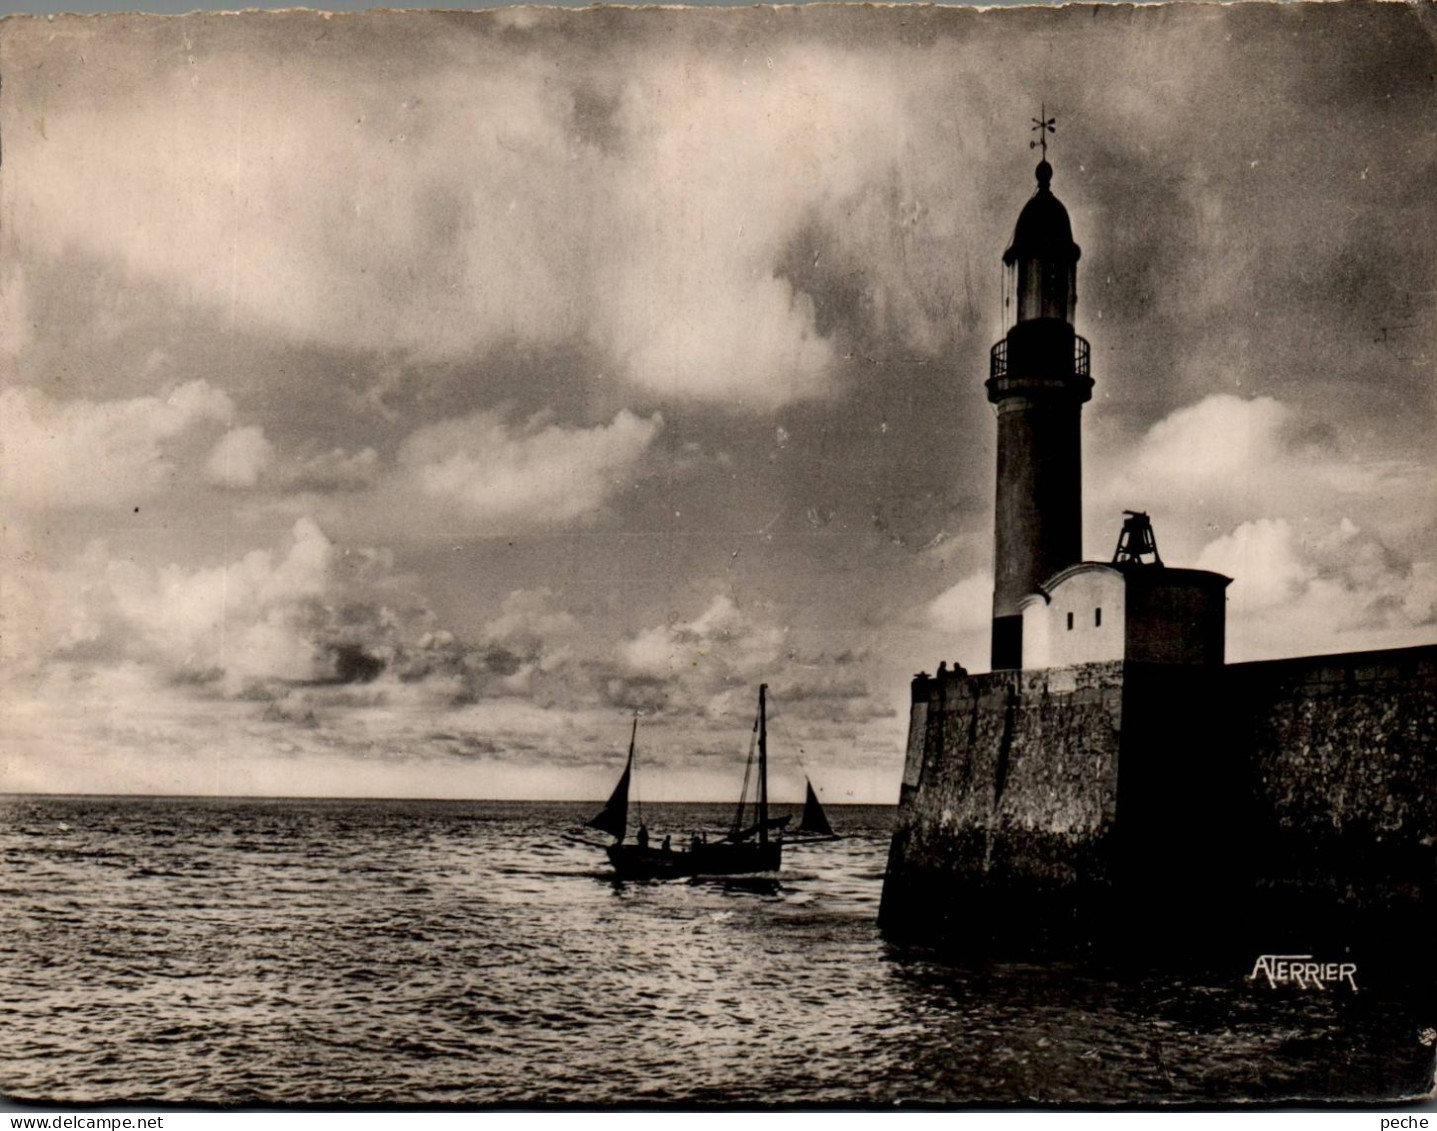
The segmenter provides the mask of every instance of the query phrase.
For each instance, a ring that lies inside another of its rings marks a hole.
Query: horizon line
[[[400,796],[334,795],[187,794],[113,793],[36,791],[0,791],[0,800],[32,798],[174,800],[317,801],[406,802],[469,804],[546,804],[605,805],[607,797],[589,799],[537,798],[471,798]],[[728,806],[735,803],[730,799],[706,800],[668,800],[645,801],[650,806],[673,805],[711,805]],[[897,807],[898,801],[889,802],[873,801],[823,801],[824,807]],[[770,799],[770,805],[803,805],[805,800],[777,801]]]

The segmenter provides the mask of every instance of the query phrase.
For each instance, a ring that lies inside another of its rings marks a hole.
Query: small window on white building
[[[1067,630],[1071,631],[1074,626],[1074,615],[1072,612],[1068,612],[1066,616],[1066,624]]]
[[[1101,627],[1102,621],[1102,611],[1101,607],[1096,607],[1094,615],[1094,627]]]

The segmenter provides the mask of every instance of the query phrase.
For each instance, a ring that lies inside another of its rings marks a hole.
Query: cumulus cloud
[[[791,717],[832,722],[887,718],[892,712],[890,704],[871,695],[869,657],[846,652],[835,658],[823,653],[806,655],[793,646],[790,631],[755,610],[740,607],[729,595],[718,594],[696,618],[648,628],[621,642],[616,652],[617,668],[600,670],[601,689],[608,702],[672,715],[749,716],[759,683],[770,683],[774,698]]]
[[[273,446],[264,435],[263,429],[257,426],[247,426],[230,430],[215,446],[205,466],[206,479],[220,486],[234,488],[251,488],[257,484],[261,474],[270,464],[274,456]]]
[[[1229,592],[1228,659],[1232,661],[1424,644],[1430,642],[1437,615],[1437,562],[1409,560],[1345,517],[1338,524],[1312,523],[1302,526],[1284,519],[1260,519],[1248,522],[1208,544],[1197,558],[1196,567],[1215,570],[1235,578]]]
[[[595,510],[631,470],[664,424],[660,414],[644,420],[623,409],[610,424],[588,429],[561,426],[542,413],[518,427],[508,426],[499,414],[486,412],[425,427],[411,434],[400,449],[395,489],[452,508],[469,520],[496,523],[540,524],[574,519]]]
[[[315,676],[319,656],[309,629],[313,606],[328,590],[333,555],[332,544],[313,522],[302,518],[294,527],[284,554],[255,549],[234,563],[191,570],[172,564],[154,570],[111,555],[108,545],[96,540],[74,563],[50,577],[52,622],[45,647],[31,659],[63,658],[113,664],[124,661],[144,663],[173,677],[206,680],[224,678],[235,690],[247,680],[269,678],[302,679]]]
[[[340,446],[319,452],[288,452],[279,450],[265,435],[262,426],[246,426],[230,430],[216,445],[204,466],[205,479],[211,484],[232,489],[259,488],[278,497],[289,497],[301,511],[311,505],[310,494],[320,496],[353,493],[377,486],[385,469],[375,448],[368,447],[352,452]]]
[[[211,567],[145,567],[116,554],[100,539],[60,570],[28,569],[40,618],[24,632],[24,648],[14,657],[34,670],[63,662],[105,669],[138,664],[164,678],[210,691],[273,698],[293,682],[344,685],[376,684],[377,695],[393,694],[396,684],[421,686],[431,705],[444,706],[502,696],[576,699],[568,685],[552,680],[575,662],[580,625],[547,588],[514,591],[467,642],[438,626],[435,615],[400,584],[390,555],[369,548],[340,553],[315,522],[301,518],[280,550],[254,549],[235,562]]]
[[[548,410],[512,424],[501,411],[486,411],[422,426],[403,438],[393,459],[382,459],[373,447],[351,452],[341,447],[317,454],[277,454],[259,470],[258,484],[267,494],[252,508],[255,514],[312,515],[345,541],[391,543],[550,529],[593,517],[609,499],[631,485],[664,422],[661,413],[645,418],[621,409],[609,423],[588,427],[558,423]]]
[[[1431,525],[1434,507],[1430,470],[1413,462],[1392,459],[1385,451],[1367,451],[1338,441],[1319,420],[1272,398],[1217,394],[1178,409],[1154,424],[1133,444],[1100,434],[1087,510],[1087,544],[1105,549],[1115,540],[1121,509],[1150,509],[1164,559],[1179,565],[1217,537],[1259,517],[1316,520],[1333,524],[1359,505],[1369,526],[1385,534],[1408,534]],[[1272,531],[1257,526],[1245,538],[1272,538]]]
[[[1280,498],[1291,496],[1290,482],[1296,465],[1289,459],[1288,435],[1295,415],[1289,407],[1269,397],[1245,398],[1229,394],[1217,394],[1178,409],[1156,422],[1134,443],[1114,440],[1098,445],[1087,509],[1089,516],[1102,524],[1097,533],[1099,547],[1115,538],[1123,509],[1151,510],[1165,558],[1171,550],[1191,553],[1197,546],[1175,540],[1207,537],[1255,513],[1271,513]]]
[[[36,388],[9,388],[0,393],[0,452],[5,497],[10,503],[27,507],[108,506],[150,496],[176,474],[164,444],[204,421],[228,421],[234,409],[228,395],[201,380],[184,384],[166,395],[107,401],[55,400]]]
[[[764,622],[741,609],[731,597],[721,594],[714,597],[706,609],[694,620],[653,627],[622,643],[618,655],[627,669],[635,675],[664,679],[697,673],[706,685],[719,687],[752,679],[777,660],[785,637],[781,628]]]
[[[1152,426],[1126,458],[1116,483],[1109,490],[1134,490],[1142,484],[1144,489],[1166,497],[1176,493],[1199,495],[1216,487],[1239,492],[1252,491],[1251,479],[1268,471],[1284,455],[1283,431],[1292,419],[1292,410],[1271,397],[1242,398],[1231,394],[1214,394],[1193,405],[1182,407]]]
[[[1316,575],[1315,565],[1299,544],[1292,526],[1284,519],[1260,519],[1244,523],[1232,532],[1209,543],[1198,556],[1194,567],[1222,573],[1235,579],[1229,598],[1235,612],[1244,615],[1272,608],[1293,600],[1304,591]]]

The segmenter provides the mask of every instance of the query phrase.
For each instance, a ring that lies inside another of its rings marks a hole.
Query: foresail
[[[611,834],[621,841],[626,833],[628,803],[632,766],[631,759],[603,810],[586,823],[587,827],[592,827]]]
[[[835,835],[814,789],[808,781],[805,803],[798,831],[830,836]]]

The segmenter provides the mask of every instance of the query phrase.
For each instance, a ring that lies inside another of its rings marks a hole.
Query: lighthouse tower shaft
[[[996,670],[1023,667],[1021,599],[1058,571],[1082,560],[1082,508],[1080,432],[1081,407],[1092,395],[1088,343],[1074,332],[1076,265],[1081,251],[1073,239],[1066,211],[1050,190],[1051,168],[1045,160],[1037,167],[1038,189],[1021,212],[1012,243],[1004,255],[1006,313],[1014,317],[1005,337],[991,351],[988,399],[997,407],[998,443],[995,520],[992,667]]]

